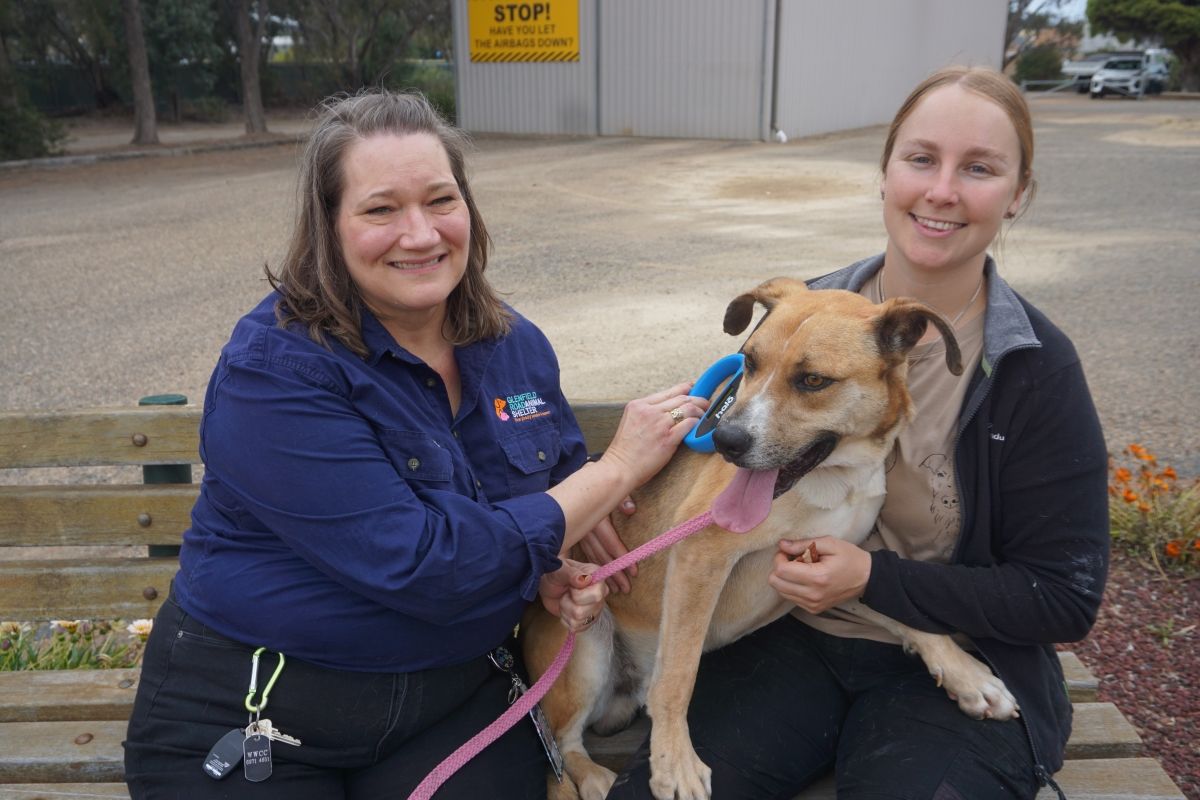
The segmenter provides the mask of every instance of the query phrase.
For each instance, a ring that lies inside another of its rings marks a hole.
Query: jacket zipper
[[[1007,350],[998,357],[991,370],[991,375],[986,376],[987,384],[975,399],[957,430],[954,443],[956,478],[956,492],[959,496],[960,508],[964,509],[964,515],[960,515],[960,531],[954,554],[951,563],[959,563],[966,529],[965,510],[970,507],[964,502],[964,488],[958,476],[962,474],[959,464],[959,447],[963,432],[967,429],[990,392],[1003,359],[1012,352],[1025,349],[1034,349],[1038,345],[1021,345]],[[1026,717],[1019,718],[1026,737],[1034,763],[1033,770],[1039,787],[1051,786],[1060,800],[1069,800],[1043,765]],[[982,649],[977,649],[991,670],[1003,681],[1003,677],[990,658]]]

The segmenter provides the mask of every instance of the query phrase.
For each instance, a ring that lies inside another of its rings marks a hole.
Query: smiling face
[[[916,271],[981,270],[986,250],[995,237],[1006,214],[1016,214],[1022,195],[1020,142],[1012,121],[999,105],[980,94],[952,84],[932,90],[921,99],[898,130],[884,173],[884,222],[889,236],[886,264],[902,264]]]
[[[447,299],[466,271],[470,237],[470,214],[456,183],[444,146],[432,135],[420,133],[400,136],[385,133],[358,140],[348,148],[342,160],[343,188],[336,217],[337,235],[348,271],[367,306],[389,330],[416,330],[443,325]]]

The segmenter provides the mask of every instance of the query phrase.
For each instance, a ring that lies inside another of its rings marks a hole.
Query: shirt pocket
[[[500,443],[508,462],[507,477],[510,495],[514,497],[544,491],[550,487],[551,470],[558,461],[561,447],[559,429],[549,426],[540,426],[526,430],[521,430],[501,440]]]
[[[453,475],[453,459],[450,453],[428,434],[423,432],[391,429],[384,429],[378,433],[384,452],[393,465],[400,477],[413,484],[422,485],[428,484],[433,488],[445,489]]]

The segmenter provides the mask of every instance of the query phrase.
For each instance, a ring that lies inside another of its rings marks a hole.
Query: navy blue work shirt
[[[225,636],[332,668],[376,672],[403,672],[460,663],[483,654],[503,640],[536,594],[540,575],[558,568],[565,523],[560,506],[543,491],[579,468],[587,458],[583,437],[560,388],[557,359],[542,332],[515,312],[511,334],[455,349],[461,377],[461,403],[454,417],[440,375],[400,346],[366,310],[361,323],[369,356],[363,360],[330,336],[327,347],[314,343],[303,326],[278,327],[274,292],[237,324],[209,383],[200,431],[200,451],[206,470],[190,528],[184,535],[175,592],[182,609]]]

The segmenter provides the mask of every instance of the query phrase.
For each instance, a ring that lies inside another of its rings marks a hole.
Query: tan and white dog
[[[778,278],[732,300],[725,314],[724,331],[735,336],[749,327],[756,301],[768,312],[744,346],[745,373],[735,402],[713,434],[722,459],[681,449],[664,470],[635,494],[637,513],[611,517],[625,545],[631,549],[711,507],[719,525],[704,530],[641,564],[630,595],[611,595],[597,624],[578,637],[574,656],[542,704],[563,753],[568,781],[553,790],[562,798],[578,793],[587,800],[605,797],[616,775],[591,760],[582,743],[586,727],[608,734],[626,726],[644,704],[651,716],[651,790],[659,800],[709,798],[711,772],[692,749],[686,719],[701,653],[726,644],[782,616],[791,607],[766,584],[779,540],[836,536],[859,544],[869,535],[885,496],[884,461],[913,410],[906,386],[907,354],[932,322],[945,338],[948,369],[961,375],[961,356],[951,328],[937,313],[917,302],[898,297],[876,306],[858,294],[837,290],[811,291],[800,281]],[[842,607],[885,626],[923,659],[930,672],[970,716],[1007,719],[1017,715],[1016,702],[1000,680],[946,636],[915,631],[856,602]],[[562,624],[535,604],[522,625],[526,662],[534,678],[543,673],[566,637]]]

